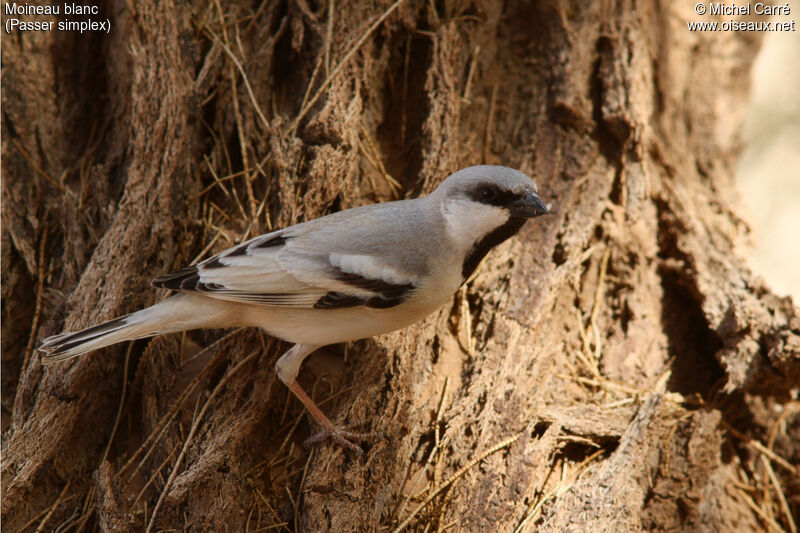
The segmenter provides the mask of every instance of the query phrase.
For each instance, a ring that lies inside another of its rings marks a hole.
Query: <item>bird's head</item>
[[[444,180],[429,198],[438,202],[449,234],[452,240],[466,248],[494,233],[501,232],[504,240],[518,231],[527,219],[548,214],[548,210],[538,193],[538,187],[526,174],[507,167],[483,165],[469,167],[454,173]]]

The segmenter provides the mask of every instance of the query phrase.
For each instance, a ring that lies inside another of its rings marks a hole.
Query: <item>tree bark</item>
[[[467,531],[789,530],[800,511],[800,403],[800,317],[791,300],[777,297],[745,265],[749,234],[733,178],[750,69],[760,38],[742,32],[690,33],[693,2],[425,2],[420,0],[179,3],[109,2],[98,17],[112,21],[111,33],[21,32],[5,36],[3,49],[2,190],[3,521],[8,530],[53,530],[66,523],[115,532],[147,529],[337,531],[445,528]],[[149,280],[265,231],[357,205],[425,194],[458,168],[481,163],[509,165],[533,176],[553,214],[527,224],[519,236],[493,251],[451,305],[407,330],[318,352],[305,363],[299,379],[338,423],[364,422],[389,437],[368,447],[362,460],[333,445],[304,450],[301,442],[316,430],[273,373],[274,362],[287,346],[254,330],[195,332],[130,343],[45,368],[33,349],[44,336],[88,326],[153,303],[166,295],[149,289]]]

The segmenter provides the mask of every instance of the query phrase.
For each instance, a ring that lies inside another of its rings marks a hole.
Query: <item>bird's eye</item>
[[[486,201],[491,201],[497,198],[497,192],[494,188],[488,187],[482,187],[479,192],[482,199]]]

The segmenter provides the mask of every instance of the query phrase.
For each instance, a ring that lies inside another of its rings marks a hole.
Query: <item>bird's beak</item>
[[[550,214],[546,206],[540,197],[533,190],[529,190],[525,192],[525,197],[513,202],[510,207],[511,216],[517,218],[532,218],[548,214]]]

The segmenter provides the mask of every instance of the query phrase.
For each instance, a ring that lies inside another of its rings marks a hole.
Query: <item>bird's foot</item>
[[[386,434],[382,432],[358,432],[352,430],[361,427],[365,424],[361,421],[360,423],[350,424],[342,426],[336,426],[324,427],[322,431],[310,437],[304,441],[304,447],[309,447],[320,443],[329,439],[339,445],[354,452],[358,455],[363,455],[363,449],[356,442],[381,440],[387,438]]]

